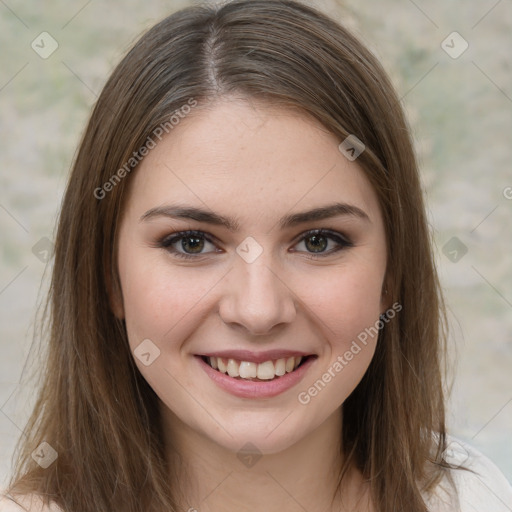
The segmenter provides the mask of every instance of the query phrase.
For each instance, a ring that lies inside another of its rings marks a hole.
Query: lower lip
[[[294,371],[268,381],[252,381],[233,378],[228,375],[215,370],[210,366],[199,356],[195,356],[206,373],[218,386],[236,396],[243,398],[268,398],[276,396],[286,391],[299,383],[316,359],[316,357],[310,357],[300,366]]]

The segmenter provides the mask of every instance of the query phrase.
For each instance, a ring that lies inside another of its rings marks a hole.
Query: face
[[[364,375],[375,351],[376,334],[368,334],[386,308],[382,295],[386,266],[386,243],[384,227],[376,194],[356,160],[351,162],[337,149],[341,141],[312,119],[303,114],[239,99],[221,100],[206,108],[197,108],[153,148],[134,172],[120,226],[117,263],[122,290],[113,307],[117,316],[125,318],[130,347],[139,370],[161,400],[164,416],[173,428],[186,429],[234,452],[250,441],[263,453],[276,453],[300,441],[340,411],[340,407]]]

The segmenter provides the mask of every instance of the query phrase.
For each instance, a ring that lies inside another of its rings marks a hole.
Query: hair
[[[130,183],[131,160],[171,115],[194,101],[201,107],[230,94],[285,108],[297,109],[315,119],[342,141],[353,134],[366,145],[357,161],[377,193],[385,225],[387,242],[387,287],[390,298],[403,306],[399,315],[380,330],[375,354],[362,380],[343,404],[343,428],[340,434],[344,463],[339,475],[339,484],[350,467],[358,468],[369,482],[373,504],[379,512],[427,511],[425,496],[430,495],[450,467],[442,456],[446,446],[443,365],[446,349],[446,315],[436,271],[417,164],[409,129],[398,98],[378,60],[349,31],[316,9],[290,0],[236,0],[219,6],[195,5],[170,15],[145,33],[113,71],[95,105],[75,159],[62,204],[55,243],[54,266],[47,303],[48,350],[40,389],[25,431],[26,436],[17,447],[15,468],[8,489],[10,493],[34,493],[70,512],[152,511],[178,510],[169,465],[164,456],[163,431],[156,394],[138,371],[129,348],[125,324],[112,313],[109,289],[120,290],[116,264],[117,231]],[[33,461],[30,453],[44,440],[58,452],[58,458],[45,470]]]

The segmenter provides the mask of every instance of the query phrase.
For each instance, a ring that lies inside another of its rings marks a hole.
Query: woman
[[[444,353],[444,311],[435,270],[414,152],[399,101],[379,63],[348,31],[315,10],[291,1],[238,0],[219,7],[192,7],[168,17],[143,36],[113,72],[95,106],[70,177],[59,220],[51,294],[51,330],[46,376],[19,455],[19,463],[0,510],[128,511],[209,510],[322,511],[472,510],[475,504],[503,511],[512,501],[512,490],[496,467],[470,447],[446,436],[441,365]]]

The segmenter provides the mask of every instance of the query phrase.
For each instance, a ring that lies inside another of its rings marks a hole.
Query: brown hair
[[[153,27],[133,47],[110,76],[93,111],[78,152],[63,201],[56,239],[54,268],[48,302],[51,311],[48,352],[40,394],[29,421],[9,489],[11,493],[38,493],[70,512],[152,511],[177,510],[164,453],[157,396],[135,367],[123,322],[115,317],[109,306],[108,285],[119,288],[115,259],[116,232],[130,177],[118,180],[103,199],[97,192],[145,143],[149,135],[192,98],[201,106],[218,97],[232,93],[303,111],[318,120],[341,141],[352,133],[365,143],[366,149],[357,159],[378,194],[386,228],[389,296],[402,305],[402,311],[380,331],[376,352],[363,379],[343,405],[342,445],[345,458],[339,481],[351,465],[357,467],[370,482],[374,505],[380,512],[427,510],[421,494],[431,492],[445,472],[445,420],[441,365],[445,351],[445,315],[435,268],[416,162],[408,127],[394,89],[377,59],[343,27],[316,10],[290,0],[236,0],[219,7],[195,6],[176,12]],[[29,455],[44,439],[58,452],[58,459],[44,470]]]

